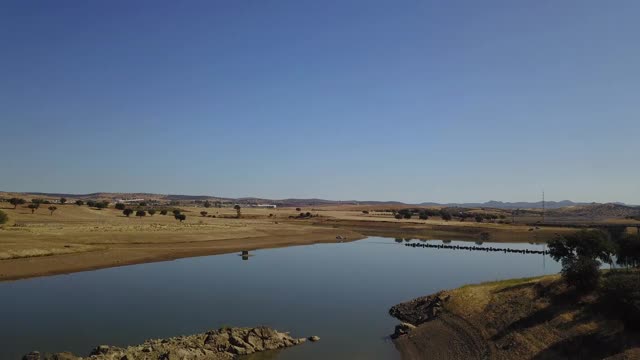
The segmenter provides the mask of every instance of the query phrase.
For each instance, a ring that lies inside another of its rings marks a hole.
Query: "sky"
[[[74,193],[107,192],[144,192],[238,197],[354,199],[415,202],[538,201],[544,189],[548,200],[640,203],[640,86],[640,2],[635,0],[437,1],[264,0],[228,1],[70,1],[4,0],[0,4],[0,191],[28,191]]]

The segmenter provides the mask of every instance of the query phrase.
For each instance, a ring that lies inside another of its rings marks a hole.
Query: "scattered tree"
[[[240,218],[241,216],[241,209],[240,205],[236,204],[234,207],[235,211],[236,209],[237,214],[237,218]]]
[[[301,208],[297,207],[296,210],[298,212],[302,211],[301,210]]]
[[[143,202],[145,201],[141,202],[140,201],[139,206],[144,207],[148,206],[147,205],[147,202]]]
[[[7,214],[0,210],[0,224],[3,224],[7,222],[8,221],[8,217]]]
[[[424,220],[428,220],[429,216],[428,215],[425,211],[421,211],[419,214],[419,219]]]
[[[147,211],[150,216],[153,216],[156,212],[156,210],[154,209],[150,209]]]
[[[59,200],[60,204],[65,204],[67,201],[67,199],[63,197],[62,196]]]
[[[14,209],[16,209],[18,205],[21,205],[26,203],[26,201],[24,199],[20,198],[11,198],[10,200],[9,198],[9,203],[14,206]]]
[[[56,209],[57,211],[57,207],[55,206],[49,206],[48,209],[50,212],[51,217]]]
[[[126,208],[128,209],[125,209],[121,212],[127,217],[128,217],[134,212],[132,211],[134,210]]]
[[[442,220],[447,221],[448,221],[452,220],[452,216],[451,214],[447,212],[443,212],[441,215]]]
[[[31,209],[32,213],[32,215],[35,211],[35,210],[39,208],[40,204],[38,203],[33,203],[28,205],[28,208]]]
[[[146,212],[143,210],[140,210],[136,211],[136,216],[138,216],[140,218],[144,217],[145,215],[146,217]]]
[[[80,206],[84,205],[84,201],[82,200],[76,200],[75,203],[76,205]]]
[[[200,213],[202,217],[206,217],[208,213],[207,211],[201,211]]]
[[[182,223],[185,219],[186,221],[186,215],[178,213],[179,214],[174,215],[175,219],[179,220]]]
[[[211,204],[208,200],[204,202],[204,207],[206,208],[210,208],[211,206]]]
[[[86,202],[87,206],[91,207],[95,207],[96,205],[96,201],[92,200],[89,200]]]
[[[613,255],[615,252],[615,244],[608,238],[607,234],[599,230],[582,230],[575,233],[555,238],[548,243],[549,253],[553,259],[562,263],[562,275],[568,285],[573,286],[579,291],[586,292],[592,290],[597,286],[600,274],[599,269],[601,261],[607,263],[611,264]]]
[[[162,209],[160,212],[161,215],[167,215],[168,211],[166,209]]]
[[[362,210],[362,213],[365,214],[369,214],[369,211],[365,210]]]
[[[177,215],[178,215],[182,212],[178,209],[175,209],[171,212],[173,212],[174,216]]]
[[[95,203],[95,207],[99,209],[103,209],[108,207],[109,203],[108,201],[101,201],[103,202],[99,202]]]
[[[484,218],[483,216],[479,215],[475,216],[475,218],[476,222],[481,223],[483,222]]]
[[[123,203],[116,203],[115,205],[115,209],[120,210],[124,210],[126,207],[127,206]]]

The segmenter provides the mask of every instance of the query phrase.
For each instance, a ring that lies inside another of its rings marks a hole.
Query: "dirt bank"
[[[391,313],[402,321],[415,322],[416,327],[393,341],[404,359],[605,359],[640,359],[640,333],[626,329],[620,320],[605,317],[594,309],[595,299],[594,295],[580,297],[571,291],[554,275],[540,278],[512,280],[468,286],[399,304],[392,308]],[[441,299],[439,307],[430,303],[435,295]],[[438,309],[434,316],[428,315],[434,308]]]

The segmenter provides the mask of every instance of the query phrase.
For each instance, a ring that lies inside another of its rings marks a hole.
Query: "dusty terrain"
[[[467,286],[411,301],[392,308],[394,315],[404,321],[413,322],[416,328],[394,340],[404,359],[424,359],[426,354],[433,354],[434,358],[445,359],[640,359],[640,333],[625,330],[621,321],[604,317],[593,311],[594,295],[580,297],[572,293],[557,276],[547,276],[541,278],[512,280]],[[415,315],[429,309],[435,295],[439,298],[436,317]]]
[[[559,227],[534,227],[522,224],[509,224],[444,221],[436,216],[423,221],[416,218],[397,220],[389,213],[363,213],[362,209],[372,209],[365,206],[338,206],[297,208],[243,208],[241,218],[236,218],[236,212],[232,207],[206,208],[194,204],[179,207],[188,218],[182,223],[176,220],[172,214],[137,217],[133,214],[128,218],[111,205],[106,210],[71,204],[55,204],[57,208],[52,215],[47,209],[48,205],[43,205],[34,213],[24,204],[16,208],[5,202],[0,207],[9,217],[9,222],[0,226],[0,281],[141,263],[265,248],[360,239],[366,236],[384,236],[402,238],[479,240],[501,242],[544,242],[559,233],[574,231]],[[301,213],[311,213],[312,217],[296,218]],[[200,211],[208,211],[206,218],[200,215]]]

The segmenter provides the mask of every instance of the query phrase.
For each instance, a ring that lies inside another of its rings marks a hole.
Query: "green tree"
[[[59,200],[60,204],[65,204],[67,201],[67,199],[63,197],[62,196]]]
[[[174,215],[175,219],[179,220],[182,223],[185,219],[186,221],[186,215],[178,213],[179,214]]]
[[[611,264],[613,256],[616,250],[615,244],[608,238],[607,234],[599,230],[582,230],[575,233],[556,238],[548,242],[549,254],[553,259],[562,263],[562,275],[568,285],[573,286],[579,291],[586,292],[594,289],[598,283],[600,274],[599,267],[602,262]]]
[[[156,212],[156,210],[154,209],[150,209],[147,211],[150,216],[153,216]]]
[[[127,206],[123,203],[116,203],[115,205],[115,209],[120,210],[124,210],[126,207]]]
[[[20,198],[11,198],[10,200],[9,198],[9,203],[14,206],[14,209],[16,209],[18,205],[21,205],[26,203],[26,201],[24,199]]]
[[[146,217],[146,212],[143,210],[139,210],[137,211],[136,212],[136,216],[140,218],[144,217],[145,215]]]
[[[84,205],[84,201],[82,200],[76,200],[75,204],[79,206],[80,206]]]
[[[32,214],[39,208],[40,204],[41,203],[33,203],[28,205],[28,208],[31,209],[32,213]]]
[[[54,211],[58,210],[57,209],[57,207],[55,206],[49,206],[48,209],[50,211],[50,215],[53,215]]]
[[[125,209],[121,212],[127,217],[129,217],[133,212],[133,210],[131,209]]]
[[[236,209],[237,214],[237,218],[240,218],[241,216],[241,209],[240,205],[236,204],[234,207],[235,211]]]

